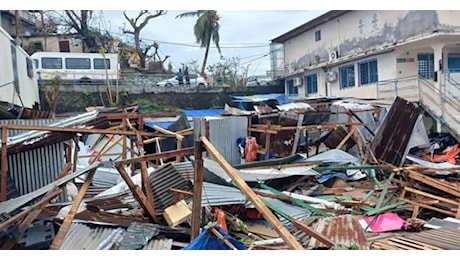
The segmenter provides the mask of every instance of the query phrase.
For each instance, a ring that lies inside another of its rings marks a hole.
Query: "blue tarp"
[[[227,245],[208,229],[205,229],[187,246],[181,250],[232,250]],[[219,232],[224,237],[239,250],[247,250],[244,244],[238,241],[232,237],[221,228],[219,227],[215,227]]]
[[[221,114],[226,112],[225,109],[206,109],[202,110],[183,110],[183,113],[188,117],[198,117],[213,116],[217,117]],[[172,121],[168,122],[146,122],[145,125],[151,128],[153,128],[153,126],[158,126],[164,129],[168,129],[169,126],[175,122],[176,121]],[[188,120],[189,126],[193,128],[193,120],[189,121]]]

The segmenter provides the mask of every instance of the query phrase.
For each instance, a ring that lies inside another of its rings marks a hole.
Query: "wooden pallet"
[[[460,230],[451,229],[447,229],[441,228],[414,233],[382,239],[374,242],[370,245],[371,249],[388,250],[460,250]]]

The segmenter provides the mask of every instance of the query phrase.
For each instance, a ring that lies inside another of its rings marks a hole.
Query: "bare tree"
[[[158,17],[167,13],[167,11],[163,10],[157,10],[155,14],[151,14],[149,10],[140,10],[136,18],[129,18],[126,13],[126,11],[123,12],[124,17],[130,24],[133,30],[123,30],[123,33],[126,33],[134,35],[134,39],[137,53],[139,57],[140,61],[140,68],[144,69],[145,65],[146,57],[148,52],[155,44],[148,45],[144,47],[141,47],[140,33],[142,29],[146,26],[151,19]]]
[[[91,50],[97,53],[98,49],[96,38],[94,32],[90,27],[91,21],[93,17],[93,11],[89,10],[80,10],[78,15],[75,10],[65,10],[65,15],[64,20],[65,24],[63,25],[68,27],[68,29],[75,30],[81,37],[84,44],[84,50]]]

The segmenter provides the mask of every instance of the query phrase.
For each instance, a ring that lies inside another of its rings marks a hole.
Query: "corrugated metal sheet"
[[[171,250],[172,246],[173,239],[158,239],[156,240],[152,240],[143,247],[142,250]]]
[[[172,164],[176,171],[184,178],[192,181],[194,178],[194,167],[193,162],[189,161],[185,161],[187,162],[174,163]]]
[[[373,139],[370,147],[376,158],[396,166],[402,166],[403,163],[408,152],[408,145],[417,121],[421,119],[423,110],[414,104],[402,98],[396,97],[396,98]]]
[[[170,188],[174,188],[192,192],[193,188],[191,182],[182,177],[180,173],[176,171],[172,163],[168,163],[153,171],[151,171],[149,175],[153,194],[156,212],[158,215],[163,214],[165,208],[171,205],[175,198],[176,194],[169,191]],[[140,207],[139,203],[135,199],[126,184],[122,182],[106,192],[103,193],[103,195],[109,194],[107,197],[114,197],[123,195],[122,201],[135,207]],[[133,182],[138,185],[141,183],[140,174],[133,176]],[[98,199],[102,195],[97,195]]]
[[[367,237],[358,221],[351,215],[336,216],[338,217],[320,218],[314,225],[314,229],[331,240],[338,245],[342,245],[347,247],[356,246],[361,250],[368,250],[369,248]],[[320,242],[318,242],[315,238],[311,238],[308,247],[310,249],[322,247],[327,247]]]
[[[397,236],[392,236],[392,237],[379,240],[372,242],[371,247],[373,249],[400,250],[460,250],[460,230],[450,229],[440,228],[442,229],[435,229],[429,230]]]
[[[63,168],[65,163],[64,144],[63,142],[11,155],[8,156],[8,173],[14,181],[16,187],[20,195],[25,195],[46,185],[54,181]],[[60,201],[62,202],[66,201],[65,191],[60,197]]]
[[[86,167],[86,168],[67,175],[62,178],[47,185],[39,189],[25,195],[0,203],[0,213],[6,213],[10,214],[17,209],[27,204],[37,198],[47,193],[52,187],[57,186],[61,187],[62,186],[69,181],[94,169],[100,166],[102,164],[97,163]]]
[[[0,120],[0,124],[6,124],[23,125],[40,126],[49,125],[61,121],[58,119],[9,119],[7,120]],[[25,133],[26,132],[30,132],[27,130],[8,129],[8,136],[10,137]],[[0,132],[1,134],[1,130],[0,128]]]
[[[160,231],[157,226],[149,223],[132,223],[124,234],[122,239],[119,245],[119,250],[135,250],[143,248],[148,242],[151,238],[158,235]]]
[[[96,118],[99,112],[95,111],[84,113],[77,116],[64,119],[58,121],[50,124],[48,126],[58,127],[62,127],[76,125],[85,123]],[[38,140],[43,138],[48,131],[43,131],[34,130],[30,131],[25,131],[22,133],[8,138],[8,143],[7,141],[8,146],[21,143],[27,140],[34,139]]]
[[[293,205],[274,198],[270,198],[259,196],[265,203],[270,205],[291,217],[299,220],[304,219],[310,216],[312,212],[308,210],[308,209]],[[287,225],[291,222],[280,215],[277,214],[280,220],[283,224]],[[252,204],[251,207],[253,207]]]
[[[126,231],[122,228],[118,228],[109,226],[98,226],[90,225],[79,223],[72,223],[59,249],[62,250],[107,250],[111,249],[114,243],[121,241],[123,236]]]
[[[207,182],[203,182],[202,199],[202,206],[216,206],[223,205],[240,204],[244,204],[248,203],[248,199],[246,197],[239,189],[232,187],[214,184]]]
[[[222,117],[222,119],[209,120],[209,140],[216,148],[225,159],[232,165],[236,165],[241,163],[241,156],[239,152],[239,149],[236,143],[237,138],[247,136],[248,120],[246,117],[234,116],[230,116],[228,117]]]

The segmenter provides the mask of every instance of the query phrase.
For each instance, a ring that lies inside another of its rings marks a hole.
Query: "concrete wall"
[[[1,60],[2,64],[0,71],[0,86],[5,85],[1,88],[0,95],[0,101],[16,104],[17,105],[31,108],[35,102],[39,102],[39,95],[36,75],[32,62],[32,72],[31,76],[28,76],[27,69],[27,59],[30,59],[29,55],[20,47],[16,45],[16,64],[17,68],[18,82],[14,83],[15,79],[12,53],[11,46],[15,46],[11,37],[4,30],[0,28],[0,53],[3,55]]]
[[[71,53],[79,53],[83,52],[82,46],[82,42],[76,42],[76,41],[73,37],[65,36],[50,36],[42,37],[44,36],[41,36],[37,37],[25,37],[24,40],[23,44],[24,48],[25,48],[32,51],[34,42],[41,42],[43,47],[43,51],[50,52],[60,52],[59,43],[59,41],[68,41],[69,43],[69,48]]]
[[[338,18],[327,22],[315,28],[284,42],[286,71],[288,74],[293,72],[297,69],[304,68],[329,59],[329,53],[332,51],[338,51],[339,57],[343,56],[356,54],[374,49],[378,47],[392,44],[396,42],[402,42],[413,37],[418,36],[429,35],[439,27],[440,21],[440,16],[442,16],[441,22],[452,24],[452,28],[458,29],[458,22],[454,18],[460,14],[460,11],[437,11],[423,10],[419,11],[401,10],[393,10],[389,11],[381,10],[359,10],[349,12]],[[315,41],[315,31],[321,30],[321,41]]]
[[[284,93],[283,86],[277,86],[251,87],[242,89],[220,88],[196,89],[163,88],[157,87],[143,88],[138,86],[125,86],[119,88],[120,94],[120,105],[126,105],[135,103],[139,99],[148,100],[157,104],[165,106],[170,106],[185,109],[196,109],[223,108],[226,103],[230,105],[233,96],[276,93]],[[77,86],[63,86],[60,93],[56,114],[84,112],[86,107],[91,106],[100,106],[103,104],[99,90],[103,90],[105,86],[90,86],[81,85]],[[40,96],[43,110],[48,110],[49,107],[41,91]],[[102,93],[103,100],[107,100],[104,90]]]

